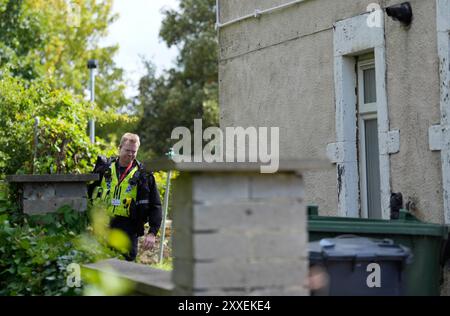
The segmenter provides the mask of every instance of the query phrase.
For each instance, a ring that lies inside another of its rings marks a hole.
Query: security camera
[[[411,6],[409,2],[403,2],[403,3],[395,5],[388,7],[385,9],[388,16],[389,16],[395,20],[399,21],[403,24],[405,25],[409,25],[411,23],[413,14],[412,15],[412,10]]]

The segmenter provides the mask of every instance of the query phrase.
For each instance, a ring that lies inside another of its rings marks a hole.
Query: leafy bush
[[[87,213],[75,211],[68,207],[61,208],[55,213],[31,216],[21,215],[14,207],[3,201],[0,208],[0,295],[81,295],[84,288],[68,287],[66,282],[68,275],[67,266],[72,263],[82,264],[119,255],[85,230],[89,230]]]
[[[0,174],[33,173],[41,174],[46,173],[83,173],[91,171],[98,154],[111,155],[115,153],[116,149],[114,145],[97,138],[95,144],[91,143],[86,132],[89,118],[96,117],[98,125],[121,120],[127,120],[127,116],[100,111],[91,104],[82,100],[82,97],[75,95],[68,91],[54,88],[52,80],[37,80],[31,82],[11,76],[8,71],[0,69],[0,133]],[[34,147],[35,118],[40,117],[40,122],[37,128],[38,142],[37,148]],[[36,151],[36,159],[34,159],[34,151]]]

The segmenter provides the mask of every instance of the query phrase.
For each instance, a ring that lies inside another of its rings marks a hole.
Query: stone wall
[[[308,295],[308,291],[304,286],[308,270],[306,211],[303,201],[304,193],[302,176],[294,173],[287,173],[268,175],[239,172],[209,172],[207,173],[183,173],[176,181],[174,189],[173,221],[174,225],[173,240],[174,269],[172,278],[175,286],[175,295]]]
[[[87,210],[87,181],[98,180],[98,175],[90,174],[84,175],[22,175],[8,176],[7,179],[10,183],[14,183],[19,185],[21,200],[21,205],[24,213],[31,214],[38,214],[57,211],[56,210],[66,204],[76,210],[83,211]]]

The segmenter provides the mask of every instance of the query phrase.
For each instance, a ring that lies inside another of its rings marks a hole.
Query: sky
[[[142,66],[140,55],[151,60],[156,66],[156,73],[161,74],[163,70],[172,67],[178,53],[177,47],[168,48],[164,42],[158,36],[162,21],[164,16],[160,13],[162,8],[168,8],[177,9],[179,0],[114,0],[113,12],[119,14],[119,18],[109,27],[109,36],[100,43],[103,46],[119,44],[120,48],[114,59],[118,66],[124,69],[126,78],[129,83],[126,93],[129,97],[134,96],[137,92],[137,87],[139,79],[145,72]]]

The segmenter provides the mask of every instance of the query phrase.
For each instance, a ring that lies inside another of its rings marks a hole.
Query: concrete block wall
[[[19,184],[21,188],[21,203],[24,213],[31,214],[39,214],[56,211],[62,206],[67,205],[78,211],[85,211],[87,208],[87,187],[86,182],[93,180],[97,180],[98,175],[26,175],[8,176],[7,179],[10,182]]]
[[[85,183],[44,183],[40,184],[32,183],[24,184],[23,195],[23,209],[25,213],[32,214],[37,214],[51,211],[55,211],[59,208],[65,205],[68,205],[77,210],[86,210],[87,206],[87,191]]]
[[[172,277],[175,287],[174,295],[309,295],[308,290],[304,286],[308,272],[306,208],[303,202],[304,195],[303,180],[301,176],[295,173],[262,174],[241,172],[209,172],[207,173],[182,173],[176,181],[174,189],[173,221],[174,225],[173,239],[174,268]]]

